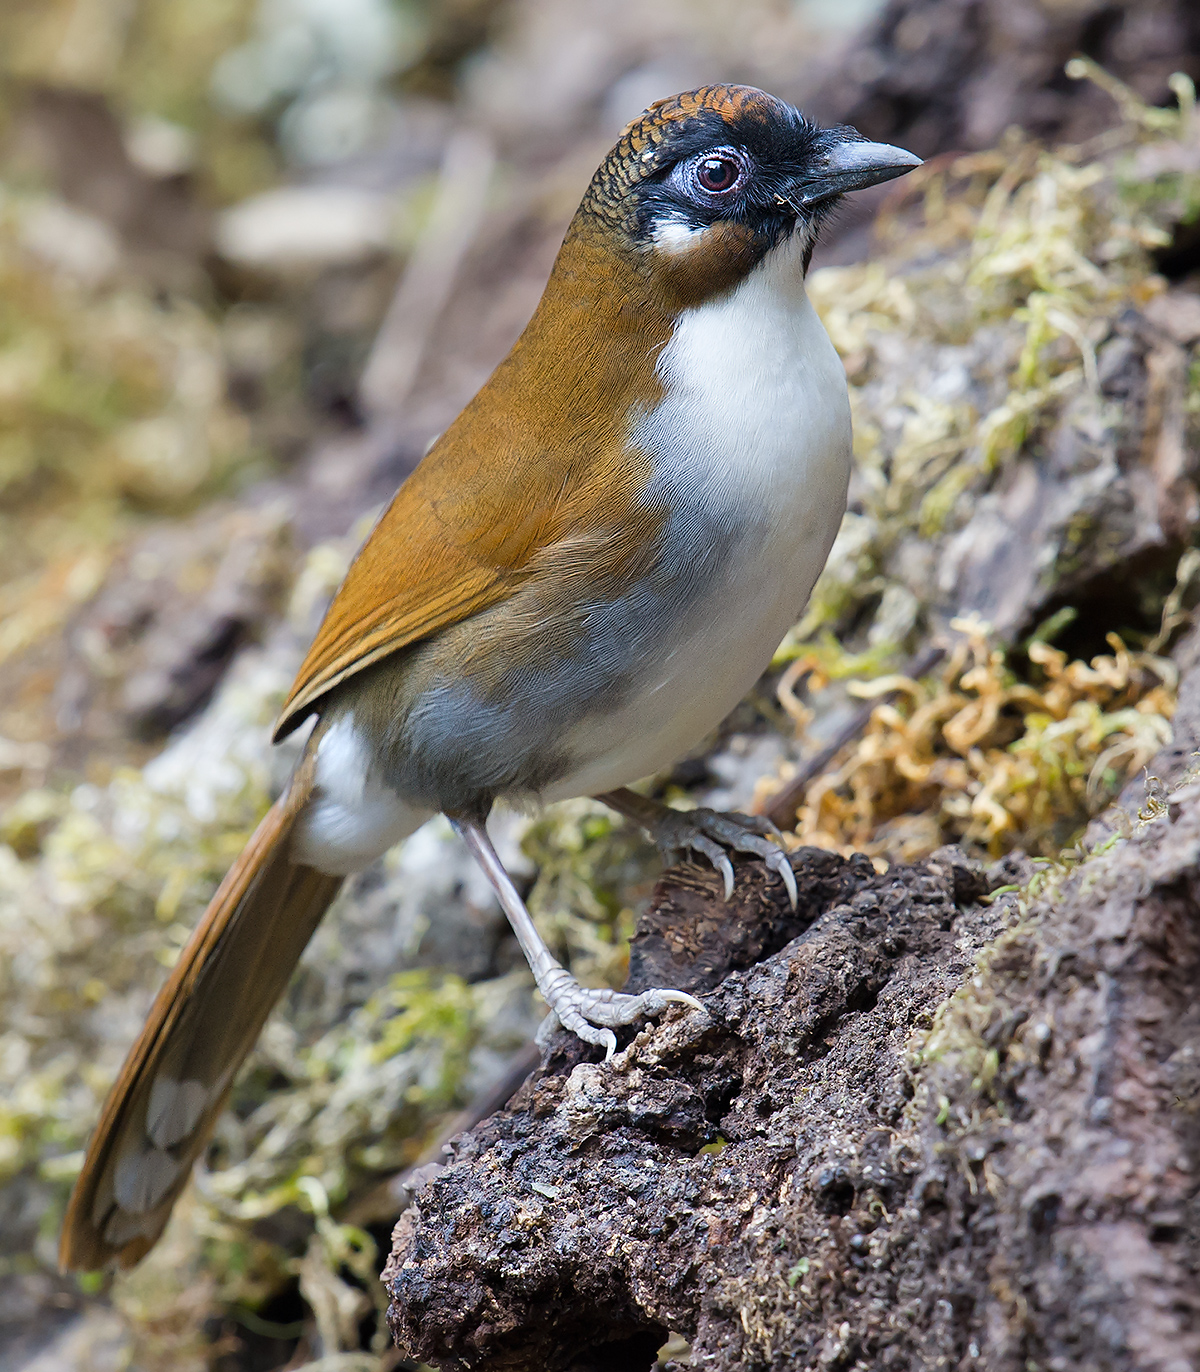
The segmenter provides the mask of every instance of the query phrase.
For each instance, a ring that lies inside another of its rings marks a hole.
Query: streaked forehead
[[[646,166],[658,161],[658,152],[679,143],[690,135],[703,132],[717,142],[724,136],[736,140],[751,139],[769,129],[782,130],[803,124],[801,112],[755,86],[714,85],[658,100],[625,128],[613,152]]]

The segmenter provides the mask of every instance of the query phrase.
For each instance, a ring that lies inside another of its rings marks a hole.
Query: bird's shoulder
[[[655,363],[674,326],[639,276],[589,234],[568,234],[536,313],[509,355],[407,479],[354,561],[301,667],[276,727],[276,739],[290,733],[333,686],[378,660],[506,599],[530,576],[553,577],[558,563],[577,580],[581,566],[616,562],[634,572],[637,550],[625,547],[634,528],[644,540],[660,521],[630,519],[651,478],[650,460],[631,445],[632,419],[654,407],[663,394]]]

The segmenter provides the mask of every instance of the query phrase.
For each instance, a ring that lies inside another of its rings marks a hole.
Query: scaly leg
[[[621,788],[594,797],[643,827],[656,843],[666,866],[680,861],[685,850],[693,849],[703,854],[723,876],[726,901],[733,895],[734,871],[725,849],[756,854],[780,877],[787,891],[792,909],[797,907],[798,895],[794,872],[780,841],[781,835],[775,825],[765,818],[737,813],[724,814],[704,808],[678,811],[626,788]]]
[[[490,882],[526,956],[539,991],[563,1026],[585,1041],[606,1047],[606,1061],[615,1053],[616,1037],[609,1026],[627,1025],[642,1017],[661,1013],[672,1002],[698,1009],[704,1008],[696,998],[681,991],[655,988],[633,996],[605,988],[597,990],[582,988],[575,978],[554,958],[538,931],[492,844],[483,822],[450,816],[450,820]]]

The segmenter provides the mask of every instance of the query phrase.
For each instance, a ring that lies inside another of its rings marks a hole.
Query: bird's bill
[[[857,139],[836,142],[821,161],[796,182],[787,198],[797,205],[807,206],[899,177],[922,165],[922,159],[908,151],[891,145]]]

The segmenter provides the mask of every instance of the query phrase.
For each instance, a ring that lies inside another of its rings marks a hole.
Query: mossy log
[[[394,1336],[404,1353],[446,1369],[528,1368],[628,1372],[651,1367],[670,1330],[691,1343],[691,1365],[714,1369],[1108,1369],[1187,1372],[1200,1356],[1198,1284],[1200,1121],[1200,788],[1187,771],[1200,740],[1200,645],[1193,639],[1180,654],[1184,677],[1175,742],[1158,761],[1147,807],[1143,783],[1091,833],[1096,847],[1073,867],[1040,871],[1013,858],[986,870],[952,848],[879,876],[868,861],[802,849],[793,856],[802,895],[798,918],[752,864],[740,867],[734,901],[725,906],[714,876],[688,867],[666,874],[635,940],[630,988],[665,981],[698,989],[707,1008],[643,1028],[608,1065],[586,1060],[562,1035],[505,1110],[460,1137],[398,1224],[386,1274]]]

